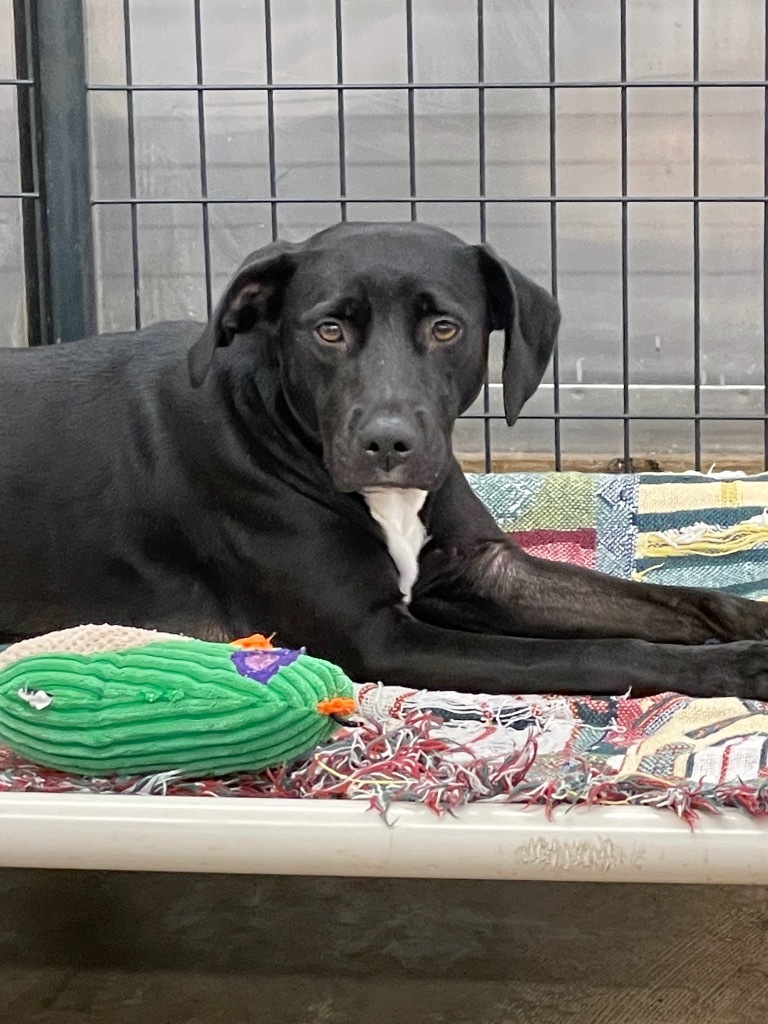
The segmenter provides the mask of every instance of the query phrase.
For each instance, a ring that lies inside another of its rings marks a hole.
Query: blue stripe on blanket
[[[637,559],[636,570],[640,572],[647,571],[643,578],[648,582],[664,585],[674,585],[706,587],[754,597],[768,595],[768,547],[715,557],[689,554],[680,557],[652,558]]]
[[[706,523],[715,526],[729,527],[737,525],[755,516],[761,516],[765,509],[761,506],[734,506],[732,507],[700,508],[672,512],[636,513],[635,523],[640,533],[658,532],[682,528],[700,523]]]

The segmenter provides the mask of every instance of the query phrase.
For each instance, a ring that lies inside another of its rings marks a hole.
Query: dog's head
[[[252,254],[235,274],[204,333],[189,353],[192,384],[201,385],[219,349],[238,335],[265,330],[274,349],[281,387],[290,409],[307,434],[321,443],[325,465],[339,491],[358,491],[385,486],[435,489],[448,471],[453,423],[478,395],[484,379],[490,331],[504,330],[503,388],[506,419],[511,425],[542,379],[556,339],[560,314],[555,299],[484,246],[470,245],[444,230],[417,224],[344,224],[330,228],[299,244],[276,242]]]

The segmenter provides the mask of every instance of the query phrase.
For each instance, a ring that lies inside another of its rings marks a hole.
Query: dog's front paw
[[[768,641],[760,641],[746,640],[714,646],[708,649],[700,664],[701,693],[714,696],[727,696],[764,701],[768,702]]]
[[[703,640],[717,640],[727,643],[746,640],[768,641],[768,602],[736,598],[716,592],[709,592],[704,595],[700,609],[702,617],[699,627],[707,635]]]

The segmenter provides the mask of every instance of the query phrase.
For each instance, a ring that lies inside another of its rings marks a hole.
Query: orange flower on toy
[[[273,646],[271,642],[272,637],[268,638],[261,634],[256,633],[244,638],[232,641],[232,645],[246,650],[272,650]]]
[[[356,709],[356,702],[353,698],[336,697],[331,699],[320,701],[317,705],[317,710],[320,714],[346,716],[351,715]]]

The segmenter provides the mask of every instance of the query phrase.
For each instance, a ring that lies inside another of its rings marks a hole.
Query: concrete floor
[[[383,1024],[424,1021],[434,1024],[762,1024],[768,1019],[768,889],[678,887],[147,875],[0,871],[0,1021],[15,1024]]]

